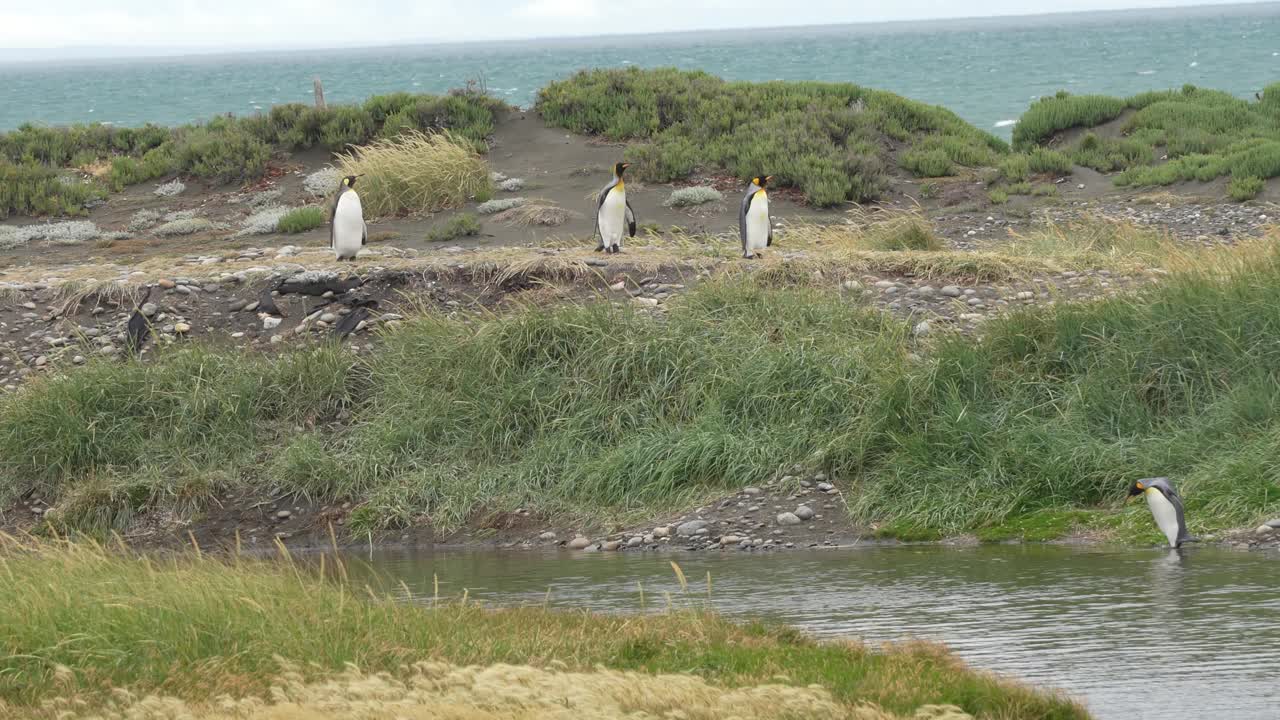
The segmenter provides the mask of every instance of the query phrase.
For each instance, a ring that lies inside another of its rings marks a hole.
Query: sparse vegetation
[[[199,232],[212,230],[216,227],[212,221],[202,218],[189,217],[170,220],[152,229],[151,233],[158,237],[168,237],[189,235]]]
[[[15,165],[0,159],[0,220],[14,214],[35,216],[54,215],[78,216],[86,214],[86,204],[106,196],[106,189],[94,182],[82,180],[78,177],[60,174],[54,170],[40,165],[28,164]]]
[[[531,201],[501,212],[494,216],[494,220],[510,225],[524,227],[557,227],[566,223],[578,214],[546,201]]]
[[[272,234],[279,231],[280,221],[292,210],[281,206],[267,206],[250,214],[242,223],[241,229],[236,233],[237,237]]]
[[[988,194],[988,198],[991,203],[999,205],[1006,204],[1009,199],[1010,192],[1004,189],[997,188],[989,191]]]
[[[287,212],[280,218],[277,224],[278,230],[283,233],[290,234],[302,233],[321,226],[327,221],[324,209],[314,206],[309,206],[294,209]]]
[[[427,235],[427,240],[431,242],[449,242],[464,237],[479,235],[482,229],[479,219],[473,213],[458,213],[442,224],[432,228]]]
[[[687,187],[674,189],[663,205],[669,207],[689,207],[714,202],[718,202],[723,199],[723,195],[713,187]]]
[[[360,186],[360,197],[366,217],[372,218],[437,211],[457,207],[483,192],[491,192],[491,181],[485,162],[469,143],[444,133],[425,134],[410,130],[392,139],[378,140],[368,145],[354,149],[339,159],[340,175],[363,175]]]
[[[1096,95],[1072,95],[1063,91],[1054,96],[1042,98],[1031,105],[1015,125],[1012,136],[1014,149],[1020,151],[1030,150],[1062,131],[1077,128],[1091,128],[1121,116],[1128,104],[1122,99]]]
[[[308,174],[304,180],[304,189],[313,197],[328,197],[336,192],[341,181],[341,173],[335,167],[326,167]]]
[[[538,107],[546,121],[583,134],[602,135],[613,140],[638,140],[626,152],[639,178],[660,183],[685,178],[697,167],[726,170],[744,181],[760,173],[773,174],[778,187],[800,187],[809,202],[821,206],[875,199],[886,187],[885,166],[890,161],[881,148],[882,137],[918,144],[905,166],[940,175],[944,155],[949,166],[986,162],[1007,150],[1002,141],[971,126],[947,110],[910,101],[890,93],[844,84],[781,82],[767,83],[727,82],[705,73],[630,68],[581,72],[566,81],[551,84],[539,92]]]
[[[156,187],[152,194],[162,197],[173,197],[185,191],[186,185],[178,180],[172,180]]]
[[[506,198],[490,200],[482,203],[477,206],[476,211],[482,215],[489,215],[498,213],[518,207],[526,202],[526,199],[522,197],[513,197],[511,198]]]
[[[1238,202],[1243,202],[1254,198],[1265,188],[1265,180],[1255,177],[1239,177],[1231,180],[1228,186],[1228,195],[1234,200]]]
[[[922,706],[953,705],[958,709],[932,718],[990,717],[1087,720],[1087,711],[1063,697],[971,670],[942,647],[918,642],[874,647],[853,641],[820,642],[790,628],[761,624],[737,625],[697,609],[702,604],[686,596],[674,599],[679,610],[644,618],[528,608],[493,611],[447,597],[430,607],[393,601],[397,589],[377,584],[366,593],[283,559],[276,565],[243,557],[223,561],[193,556],[146,558],[86,545],[16,546],[8,540],[0,557],[0,621],[7,630],[0,642],[0,715],[17,719],[182,717],[195,719],[338,717],[348,718],[433,717],[538,720],[576,716],[599,718],[659,717],[675,707],[689,718],[907,720]],[[68,628],[75,628],[77,642],[66,642]]]

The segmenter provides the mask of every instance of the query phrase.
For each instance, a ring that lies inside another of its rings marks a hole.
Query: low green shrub
[[[282,216],[277,223],[278,232],[289,234],[305,232],[325,224],[327,218],[323,208],[311,206],[292,209]]]

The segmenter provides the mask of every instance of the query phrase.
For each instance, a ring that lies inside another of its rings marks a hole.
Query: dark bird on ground
[[[259,298],[259,302],[257,310],[259,316],[266,315],[276,317],[286,317],[276,304],[272,293],[280,288],[284,281],[282,280],[274,285],[263,290]]]
[[[377,300],[367,299],[359,299],[352,303],[350,313],[340,319],[334,328],[334,334],[341,341],[353,332],[357,330],[360,324],[369,318],[371,310],[377,310],[379,304]]]
[[[155,287],[148,285],[145,293],[141,300],[137,303],[127,325],[127,351],[132,355],[138,355],[151,333],[151,327],[149,319],[145,316],[141,309],[148,301]]]

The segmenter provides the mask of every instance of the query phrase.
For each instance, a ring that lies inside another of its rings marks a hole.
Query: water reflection
[[[385,551],[354,560],[350,569],[356,582],[369,582],[379,573],[404,583],[415,600],[430,600],[437,577],[442,596],[467,595],[496,604],[544,604],[612,612],[641,612],[640,587],[649,613],[663,610],[668,593],[676,605],[710,603],[716,610],[734,617],[762,616],[801,626],[820,636],[855,636],[874,642],[917,637],[944,641],[973,664],[1065,690],[1083,698],[1099,718],[1218,718],[1274,720],[1280,700],[1277,670],[1280,666],[1280,558],[1274,554],[1229,552],[1211,548],[1130,551],[1042,546],[963,547],[889,547],[772,555],[702,553],[685,555]],[[670,568],[671,559],[679,562],[691,585],[685,594]],[[1161,692],[1151,693],[1148,674],[1159,671]],[[706,573],[712,576],[712,594],[706,599]]]

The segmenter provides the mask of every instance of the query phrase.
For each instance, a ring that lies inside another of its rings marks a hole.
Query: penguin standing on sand
[[[773,237],[772,224],[769,212],[766,187],[772,176],[754,177],[744,195],[739,215],[741,239],[744,258],[751,259],[759,257],[759,251],[772,245]]]
[[[338,260],[354,260],[358,252],[367,242],[367,230],[359,197],[353,187],[359,175],[352,175],[343,178],[332,205],[330,221],[331,239],[331,247],[335,252]]]
[[[622,176],[631,163],[620,162],[615,164],[613,180],[601,190],[597,200],[597,218],[596,229],[599,240],[596,252],[618,253],[624,233],[634,238],[636,231],[635,215],[626,197],[625,184]]]
[[[1129,498],[1139,495],[1145,496],[1149,509],[1158,527],[1168,540],[1170,547],[1178,549],[1183,543],[1196,541],[1189,535],[1185,522],[1183,505],[1179,496],[1166,477],[1137,480],[1131,486],[1128,493]]]

